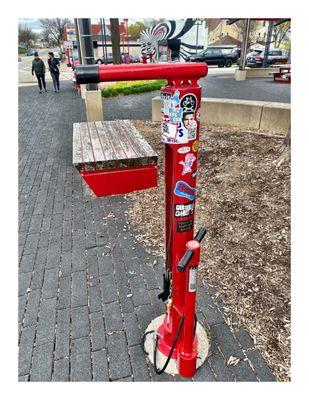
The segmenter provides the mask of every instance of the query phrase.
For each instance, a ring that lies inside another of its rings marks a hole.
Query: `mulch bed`
[[[281,154],[282,137],[265,132],[243,130],[236,128],[206,127],[202,123],[200,136],[199,167],[197,179],[198,197],[196,205],[195,222],[196,228],[205,226],[208,232],[206,240],[204,240],[199,275],[207,284],[214,287],[222,296],[227,310],[232,316],[233,312],[247,329],[279,381],[290,381],[290,164],[284,164],[276,167],[275,162]],[[160,124],[146,121],[133,121],[136,127],[158,154],[159,187],[126,195],[130,200],[130,220],[140,230],[136,239],[144,243],[145,247],[158,255],[164,255],[164,223],[162,217],[164,213],[164,184],[163,177],[164,147],[160,140]],[[149,211],[155,209],[155,214]]]

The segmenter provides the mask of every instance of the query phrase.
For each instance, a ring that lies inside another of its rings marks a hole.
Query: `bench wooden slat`
[[[118,136],[122,146],[128,158],[136,159],[139,155],[138,152],[130,142],[130,141],[127,136],[125,131],[123,128],[123,124],[122,124],[117,121],[115,121],[116,128],[118,131]]]
[[[94,170],[95,168],[95,162],[93,152],[92,144],[89,136],[87,123],[81,123],[80,126],[80,135],[82,147],[83,161],[85,171],[86,170]]]
[[[80,137],[80,125],[78,124],[74,124],[73,127],[73,164],[74,166],[75,164],[79,171],[80,170],[82,169],[82,162],[81,164],[82,158],[82,151]]]
[[[126,131],[128,135],[135,144],[137,144],[138,149],[140,149],[141,153],[141,155],[149,157],[156,156],[156,154],[148,143],[142,136],[139,132],[129,121],[130,120],[125,120],[123,121],[127,129]]]
[[[117,138],[117,135],[119,135],[119,132],[117,132],[109,121],[109,122],[105,124],[106,129],[108,137],[115,151],[117,159],[119,161],[118,165],[122,165],[125,166],[128,158],[126,153],[124,151],[119,141],[119,138]]]
[[[94,157],[94,161],[96,161],[96,168],[99,169],[103,168],[105,160],[106,160],[100,140],[98,135],[97,130],[93,122],[91,122],[87,124],[89,134],[92,145],[93,153]]]
[[[106,160],[108,160],[111,167],[115,166],[115,161],[117,160],[115,152],[115,151],[112,146],[111,148],[110,142],[106,134],[106,130],[103,126],[101,121],[96,121],[95,124],[97,131],[99,137],[102,144],[103,150],[105,154]]]

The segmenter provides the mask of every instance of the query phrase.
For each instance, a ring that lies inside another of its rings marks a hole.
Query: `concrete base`
[[[103,121],[103,104],[102,100],[101,91],[99,90],[96,90],[92,91],[85,91],[85,101],[86,107],[87,121],[90,122],[99,121]]]
[[[234,77],[236,81],[242,81],[246,79],[247,70],[241,70],[237,69],[236,68]]]
[[[198,321],[196,329],[196,333],[198,338],[198,354],[197,363],[196,367],[199,368],[205,361],[208,354],[210,345],[209,340],[205,331],[201,324]],[[148,354],[149,361],[153,364],[154,362],[154,346],[155,342],[152,334],[147,334],[144,345],[145,350]],[[165,315],[165,314],[158,317],[151,322],[147,328],[145,332],[152,331],[156,331],[162,325]],[[177,360],[171,359],[165,371],[165,373],[173,375],[178,375]],[[163,355],[159,350],[157,353],[157,367],[161,369],[165,363],[167,357]]]

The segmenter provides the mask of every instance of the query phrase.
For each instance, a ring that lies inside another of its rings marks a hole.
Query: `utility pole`
[[[274,21],[269,21],[267,36],[265,47],[264,56],[263,60],[262,67],[265,68],[267,67],[267,63],[268,59],[270,45],[272,37],[272,33],[273,29]]]
[[[103,28],[103,21],[101,17],[100,20],[101,30],[101,34],[102,50],[102,58],[104,61],[105,64],[106,62],[105,56],[104,43]]]
[[[119,23],[119,19],[115,18],[111,18],[110,20],[111,36],[112,46],[113,56],[113,60],[114,64],[120,64],[122,63],[120,49],[120,42]]]
[[[239,70],[245,71],[246,59],[246,55],[248,44],[249,35],[250,27],[250,19],[245,19],[245,24],[244,28],[242,46],[241,53],[241,57],[240,61]]]
[[[91,30],[91,18],[81,18],[83,19],[78,19],[78,23],[79,33],[81,44],[81,60],[82,64],[90,65],[95,63],[93,47],[92,35]],[[90,83],[92,84],[87,84],[87,90],[97,90],[97,84]]]
[[[199,30],[199,26],[202,25],[202,21],[198,19],[197,19],[195,24],[197,25],[197,29],[196,44],[196,55],[198,51],[198,38]]]

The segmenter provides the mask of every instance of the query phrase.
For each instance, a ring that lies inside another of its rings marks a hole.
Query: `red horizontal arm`
[[[76,66],[76,80],[78,84],[105,82],[108,81],[122,81],[156,79],[166,79],[170,80],[175,79],[191,79],[196,80],[207,75],[208,68],[206,63],[167,63],[165,64],[137,64],[105,65],[82,65]]]

